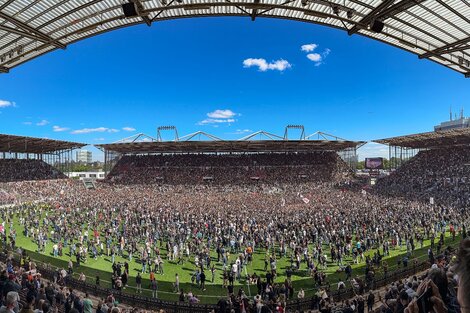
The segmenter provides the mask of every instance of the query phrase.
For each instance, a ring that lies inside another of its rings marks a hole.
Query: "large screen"
[[[365,158],[365,168],[368,169],[383,169],[383,158]]]

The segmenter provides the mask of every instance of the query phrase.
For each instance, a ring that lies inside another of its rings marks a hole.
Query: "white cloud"
[[[122,130],[130,132],[137,130],[136,129],[132,127],[126,126],[127,127],[123,127]]]
[[[48,122],[50,121],[48,121],[44,119],[39,122],[35,124],[38,126],[44,126],[50,123]]]
[[[307,52],[311,52],[315,50],[318,46],[318,45],[313,43],[311,44],[306,44],[301,46],[301,51]]]
[[[28,121],[24,122],[21,124],[28,125],[32,125],[32,122]]]
[[[236,120],[232,118],[228,119],[218,119],[208,118],[196,123],[199,125],[215,124],[226,123],[234,123]]]
[[[218,119],[220,118],[224,119],[229,118],[231,118],[237,115],[236,113],[231,110],[227,109],[222,109],[224,110],[219,109],[215,110],[215,111],[207,113],[207,116],[210,118]]]
[[[307,56],[308,59],[315,63],[315,66],[320,66],[329,54],[330,54],[331,50],[327,48],[321,53],[308,53]],[[316,44],[306,44],[301,46],[301,50],[305,52],[312,52],[319,46]]]
[[[99,127],[97,128],[85,128],[77,130],[72,131],[71,134],[84,134],[98,132],[104,132],[115,133],[120,131],[117,129],[103,127]]]
[[[236,122],[236,119],[233,117],[240,116],[241,114],[233,112],[232,110],[228,109],[217,109],[217,110],[210,112],[206,114],[208,118],[198,122],[197,125],[202,125],[213,124],[213,127],[218,127],[217,123],[218,124],[228,123],[229,124]]]
[[[95,138],[94,141],[105,141],[105,138],[101,137],[99,138]]]
[[[307,54],[307,58],[312,61],[315,62],[320,62],[322,59],[321,55],[317,53],[309,53],[311,54]]]
[[[70,129],[66,127],[61,127],[56,125],[54,126],[53,127],[53,131],[56,132],[60,132],[67,131]]]
[[[286,60],[281,59],[268,63],[265,59],[261,58],[248,58],[243,61],[243,66],[246,68],[254,67],[258,67],[259,71],[264,72],[268,70],[277,70],[282,72],[283,71],[292,67],[292,65]]]
[[[15,103],[7,100],[4,100],[0,99],[0,108],[13,107],[15,107]]]

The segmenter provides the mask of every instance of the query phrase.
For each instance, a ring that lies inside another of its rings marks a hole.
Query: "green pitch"
[[[215,251],[212,252],[212,262],[216,263],[215,280],[212,284],[210,270],[206,270],[206,288],[204,292],[196,286],[191,284],[191,277],[196,269],[193,258],[186,260],[183,265],[167,260],[166,256],[167,250],[162,247],[161,252],[164,259],[164,275],[156,274],[158,285],[158,299],[178,301],[178,294],[173,292],[173,283],[175,279],[175,274],[178,273],[180,280],[180,289],[186,293],[191,291],[198,296],[202,303],[216,303],[220,297],[227,295],[227,290],[222,287],[222,275],[223,271],[221,262],[217,263],[217,256]],[[81,263],[80,267],[76,267],[75,257],[70,258],[68,247],[63,249],[64,253],[62,257],[54,257],[52,253],[52,244],[49,240],[44,253],[37,253],[37,244],[30,238],[23,235],[23,228],[15,217],[13,225],[17,233],[16,246],[25,249],[30,257],[37,262],[47,263],[55,267],[67,269],[69,258],[74,262],[74,276],[76,277],[83,272],[86,276],[86,281],[94,285],[96,275],[100,276],[100,286],[111,287],[112,268],[111,257],[105,256],[99,256],[96,260],[89,256],[86,263]],[[253,262],[247,265],[240,281],[235,280],[234,292],[238,292],[239,288],[243,289],[247,295],[254,296],[257,292],[257,285],[249,285],[245,278],[247,273],[251,275],[255,273],[265,279],[264,262],[267,251],[263,248],[257,248],[253,256]],[[304,288],[306,297],[313,295],[315,291],[314,280],[307,274],[306,263],[301,263],[301,269],[293,274],[292,279],[294,287],[295,297],[300,288]],[[133,259],[130,263],[128,258],[125,254],[124,257],[116,256],[116,262],[128,261],[130,275],[125,292],[135,293],[135,276],[143,267]],[[402,246],[401,248],[391,249],[390,255],[382,259],[389,264],[388,269],[389,273],[397,269],[397,261],[402,259],[406,252],[406,248]],[[326,270],[327,276],[327,283],[331,284],[331,290],[337,290],[336,284],[340,278],[345,279],[345,272],[337,273],[338,265],[329,262]],[[278,284],[286,280],[285,271],[290,265],[290,256],[284,257],[279,259],[277,250],[277,271],[278,275],[275,280]],[[427,259],[427,250],[430,244],[428,239],[421,249],[418,244],[409,261],[411,267],[415,259],[423,260]],[[365,262],[358,264],[352,264],[353,276],[364,276]],[[144,290],[149,288],[149,273],[142,274],[143,280],[142,286],[144,295],[151,296],[150,290]],[[455,246],[459,241],[461,237],[457,236],[454,241],[447,231],[444,248],[449,245]],[[237,254],[231,254],[228,264],[236,259]],[[364,254],[372,257],[375,250],[369,250]],[[352,262],[351,258],[345,257],[344,264]],[[376,277],[382,273],[382,269],[376,269]],[[324,250],[329,255],[329,248],[325,245]],[[6,233],[9,234],[9,225],[6,225]],[[271,249],[268,253],[274,253]]]

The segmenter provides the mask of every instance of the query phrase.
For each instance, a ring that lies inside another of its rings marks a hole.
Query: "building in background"
[[[96,172],[69,172],[65,173],[69,178],[73,178],[82,180],[87,179],[100,180],[105,179],[105,172],[103,171],[98,171]]]
[[[92,163],[92,152],[87,150],[80,150],[76,152],[76,162],[83,163],[88,163],[86,164]]]
[[[438,125],[434,126],[434,130],[437,131],[451,130],[452,129],[466,128],[470,127],[470,118],[464,116],[464,114],[463,109],[461,109],[459,117],[455,116],[453,119],[452,114],[452,110],[450,113],[450,120],[448,121],[443,122]]]

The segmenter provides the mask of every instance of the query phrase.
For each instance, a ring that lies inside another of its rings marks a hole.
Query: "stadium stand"
[[[190,154],[178,155],[123,156],[118,162],[108,176],[109,181],[127,184],[140,184],[157,183],[180,184],[211,182],[219,184],[236,184],[249,183],[261,181],[267,183],[296,181],[337,182],[351,178],[352,171],[345,162],[335,152],[323,151],[312,153],[253,154],[199,155]]]
[[[400,157],[408,151],[413,149],[419,151],[414,157],[402,160],[403,164],[394,171],[388,177],[384,177],[378,180],[375,189],[378,193],[388,196],[399,196],[409,198],[415,198],[427,202],[432,198],[437,204],[462,208],[467,206],[470,202],[470,128],[443,131],[422,133],[377,140],[375,142],[390,145],[390,151],[396,150]]]
[[[464,207],[470,203],[470,147],[456,147],[451,149],[436,149],[421,151],[414,157],[399,168],[389,176],[385,177],[377,182],[376,189],[382,193],[391,196],[417,197],[423,201],[427,201],[432,197],[440,203],[453,206]]]
[[[57,164],[61,167],[71,164],[64,159],[71,159],[70,155],[72,150],[84,146],[84,144],[72,142],[14,135],[0,134],[0,182],[6,182],[66,178],[66,176],[61,172],[61,168],[55,168],[49,164]],[[0,194],[0,202],[2,196]]]
[[[0,159],[0,182],[12,182],[16,181],[39,180],[53,179],[66,178],[66,176],[58,170],[50,165],[41,160],[27,159]]]

